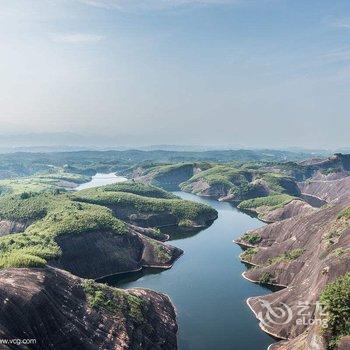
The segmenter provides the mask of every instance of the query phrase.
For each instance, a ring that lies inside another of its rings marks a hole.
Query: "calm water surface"
[[[82,184],[76,187],[75,190],[80,190],[88,188],[96,187],[115,183],[128,181],[127,180],[127,178],[120,176],[115,175],[117,174],[111,173],[98,173],[92,177],[91,181]]]
[[[269,290],[245,280],[241,275],[245,268],[238,259],[241,249],[231,241],[247,230],[262,226],[261,222],[238,211],[230,204],[202,198],[182,192],[174,192],[181,197],[198,202],[209,204],[219,212],[219,217],[210,227],[194,235],[173,239],[170,243],[184,250],[184,254],[170,270],[145,269],[141,272],[111,277],[105,280],[109,284],[123,288],[144,287],[168,294],[177,308],[179,331],[179,350],[265,350],[274,340],[260,330],[258,323],[255,317],[246,305],[246,299],[251,296],[267,294]]]

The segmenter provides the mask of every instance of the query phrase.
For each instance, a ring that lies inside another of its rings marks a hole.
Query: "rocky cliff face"
[[[157,227],[159,228],[173,226],[178,226],[181,222],[181,218],[177,215],[168,211],[152,213],[147,212],[139,210],[138,212],[132,207],[122,207],[110,205],[109,208],[112,209],[116,217],[130,224],[146,228],[149,227]],[[212,211],[203,213],[201,215],[197,215],[196,218],[192,219],[190,224],[188,228],[198,229],[199,228],[204,228],[210,225],[213,221],[217,219],[217,212],[213,210]]]
[[[0,236],[6,235],[12,233],[16,233],[23,232],[32,222],[32,220],[19,221],[9,220],[0,220]]]
[[[316,209],[304,201],[299,199],[296,199],[283,206],[283,207],[271,210],[269,207],[263,207],[265,206],[255,208],[254,211],[258,216],[262,220],[266,222],[271,223],[278,221],[280,221],[300,215],[310,213],[316,210]]]
[[[316,304],[325,285],[348,272],[350,261],[350,224],[348,219],[339,216],[343,209],[349,206],[350,200],[342,200],[333,205],[329,206],[279,222],[274,223],[248,233],[252,237],[257,237],[254,244],[248,244],[245,239],[238,240],[238,243],[245,247],[250,247],[242,255],[242,259],[255,267],[245,271],[244,276],[251,281],[284,286],[285,288],[279,291],[265,296],[250,298],[248,304],[260,321],[263,330],[281,339],[288,339],[289,341],[269,347],[271,350],[308,349],[325,350],[323,335],[314,328],[309,326],[315,318]],[[266,322],[267,305],[274,305],[283,309],[283,305],[287,305],[290,311],[290,319],[276,322]],[[300,303],[307,305],[307,314],[304,322],[300,324]]]
[[[183,252],[181,249],[171,246],[145,236],[134,229],[130,229],[130,234],[118,235],[112,232],[104,231],[87,232],[79,235],[68,235],[57,237],[56,241],[61,249],[62,253],[59,259],[49,261],[49,265],[67,270],[80,277],[96,279],[119,273],[139,270],[144,266],[151,266],[165,268],[169,268],[172,264]]]
[[[332,180],[315,178],[317,179],[311,179],[308,181],[300,183],[298,185],[302,193],[303,193],[317,197],[327,202],[333,202],[338,200],[342,198],[350,198],[350,176],[344,176],[346,177],[337,178]]]
[[[133,349],[137,350],[150,349],[161,349],[172,350],[177,348],[176,337],[177,329],[175,311],[168,297],[150,290],[136,289],[124,291],[99,285],[74,276],[67,272],[51,268],[39,269],[9,269],[0,271],[0,337],[6,339],[36,339],[36,345],[30,348],[25,345],[8,346],[2,345],[1,349],[24,349],[33,348],[41,350],[52,349],[58,350],[81,349],[89,349],[93,350],[104,349]]]
[[[199,170],[194,163],[187,163],[181,164],[179,164],[158,166],[154,166],[151,170],[140,167],[134,170],[131,177],[137,181],[145,183],[150,184],[164,188],[168,190],[178,190],[181,183],[187,180],[193,176]]]
[[[339,171],[349,171],[350,169],[350,155],[348,154],[344,154],[338,153],[326,159],[311,159],[301,162],[300,164],[304,166],[308,166],[312,167],[315,171],[333,169],[335,169]]]

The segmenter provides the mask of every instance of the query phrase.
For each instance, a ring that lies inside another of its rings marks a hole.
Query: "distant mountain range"
[[[45,152],[52,151],[66,151],[91,150],[103,150],[110,149],[119,150],[136,149],[149,151],[158,150],[192,152],[208,151],[215,150],[236,150],[240,149],[261,150],[263,148],[251,148],[235,146],[221,145],[216,146],[194,145],[169,145],[165,144],[155,145],[150,145],[143,141],[143,136],[127,135],[120,135],[110,136],[95,134],[80,134],[65,132],[58,132],[54,133],[36,133],[0,135],[0,152],[3,153],[18,151]],[[278,150],[297,153],[301,153],[320,156],[326,156],[335,152],[350,153],[350,148],[334,149],[330,150],[312,149],[313,150],[295,147],[283,148]]]

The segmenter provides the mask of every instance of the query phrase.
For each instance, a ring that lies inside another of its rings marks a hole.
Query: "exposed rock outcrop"
[[[338,200],[342,198],[350,198],[350,175],[345,177],[333,180],[315,180],[311,179],[305,182],[299,183],[298,185],[302,193],[303,193],[317,197],[328,202],[333,202]]]
[[[147,237],[132,228],[128,234],[119,235],[109,231],[100,231],[88,232],[81,234],[66,235],[57,237],[56,241],[62,252],[61,256],[57,259],[49,261],[49,265],[67,270],[80,277],[96,279],[119,273],[139,270],[144,266],[151,266],[165,268],[169,268],[172,264],[183,252],[181,249],[171,246]]]
[[[6,235],[12,233],[17,233],[22,232],[33,222],[32,220],[22,221],[4,220],[0,220],[0,236]]]
[[[289,339],[290,343],[282,343],[270,347],[271,350],[280,349],[286,350],[293,349],[322,349],[323,340],[308,327],[315,317],[316,304],[320,295],[326,284],[347,273],[350,262],[350,224],[348,219],[339,216],[343,209],[348,207],[350,200],[344,200],[334,205],[265,226],[249,232],[250,237],[258,237],[255,244],[249,244],[243,239],[237,241],[240,245],[251,248],[242,254],[242,260],[255,266],[245,272],[244,276],[251,281],[286,286],[283,290],[265,296],[249,298],[248,303],[260,321],[261,328],[271,334],[282,339]],[[291,312],[291,317],[286,323],[283,319],[276,323],[266,322],[265,314],[267,310],[265,305],[271,305],[277,307],[287,305]],[[305,322],[300,324],[300,303],[306,303],[308,314],[305,318]]]
[[[123,207],[111,205],[108,207],[114,211],[113,212],[117,218],[133,225],[134,225],[146,228],[149,227],[156,227],[160,228],[163,227],[176,226],[181,225],[181,218],[177,215],[168,211],[152,213],[147,212],[139,210],[137,213],[134,207]],[[195,229],[208,227],[213,221],[217,219],[217,212],[214,210],[208,210],[196,216],[197,217],[189,222],[189,228]]]
[[[350,154],[345,154],[337,153],[332,156],[326,159],[309,159],[299,163],[304,166],[309,166],[313,167],[315,171],[332,169],[340,171],[350,171]]]
[[[180,164],[166,165],[161,165],[155,166],[150,169],[144,169],[141,167],[136,168],[131,175],[134,180],[144,183],[151,184],[170,190],[178,190],[181,183],[188,180],[201,169],[194,163],[178,163]]]
[[[177,348],[176,334],[177,330],[175,311],[168,297],[164,295],[149,290],[135,289],[125,291],[93,284],[97,291],[91,288],[87,289],[85,281],[66,272],[52,268],[38,269],[9,269],[0,271],[0,337],[4,339],[36,339],[35,347],[26,345],[1,345],[1,349],[23,349],[34,348],[40,350],[53,349],[57,350],[80,349],[96,350],[101,349],[132,349],[136,350],[151,349],[161,349],[172,350]]]
[[[270,223],[283,220],[297,216],[303,214],[307,214],[317,210],[307,203],[299,199],[295,199],[290,202],[282,207],[272,210],[273,211],[266,210],[262,207],[256,208],[256,212],[259,216],[259,218],[266,222]]]
[[[238,203],[244,200],[267,196],[275,194],[288,194],[292,196],[300,196],[300,191],[294,179],[275,173],[258,172],[249,170],[241,170],[226,166],[218,165],[193,177],[180,185],[181,189],[186,192],[194,193],[200,196],[207,196],[222,201],[230,201]]]

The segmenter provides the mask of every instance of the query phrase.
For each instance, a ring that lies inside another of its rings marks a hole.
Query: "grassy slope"
[[[181,189],[186,190],[184,191],[191,189],[191,185],[195,182],[201,180],[205,181],[211,186],[218,185],[222,186],[228,190],[235,191],[239,188],[243,189],[249,186],[249,172],[232,167],[228,165],[216,165],[195,175],[190,179],[182,184],[181,185]]]
[[[252,182],[252,180],[259,180],[265,183],[271,194],[279,194],[288,193],[291,191],[290,187],[293,183],[293,179],[287,176],[281,174],[261,171],[254,169],[250,169],[246,167],[235,167],[228,165],[216,165],[209,169],[201,172],[195,175],[187,181],[181,184],[181,189],[191,192],[193,184],[198,181],[203,181],[209,184],[209,186],[215,186],[217,185],[226,190],[228,194],[233,194],[237,195],[237,199],[243,198],[244,199],[246,195],[254,193],[254,190],[258,188],[257,184]]]
[[[102,188],[85,190],[75,194],[32,193],[25,195],[10,195],[0,198],[0,219],[19,221],[32,220],[33,222],[23,233],[13,234],[0,237],[0,268],[15,267],[44,266],[47,260],[55,258],[61,254],[60,249],[54,239],[58,236],[68,234],[83,234],[90,231],[111,231],[117,234],[127,234],[128,230],[125,224],[113,216],[113,212],[104,206],[112,203],[121,206],[125,205],[130,206],[137,212],[161,212],[168,211],[178,215],[180,220],[194,219],[199,215],[213,214],[215,210],[207,206],[175,198],[163,190],[147,185],[128,183],[129,184],[110,185]],[[167,197],[170,199],[145,197],[131,192]],[[123,189],[128,192],[114,191]]]
[[[103,284],[97,283],[92,280],[84,280],[83,284],[83,288],[87,296],[87,300],[90,307],[96,309],[102,308],[110,312],[119,316],[121,315],[126,314],[139,324],[143,322],[149,306],[147,301],[139,297],[133,295],[121,289],[113,288]]]
[[[68,173],[63,171],[56,171],[58,172],[51,173],[39,174],[28,177],[4,180],[0,180],[0,195],[11,194],[19,194],[25,192],[39,192],[58,189],[62,189],[63,187],[61,182],[70,182],[78,184],[88,181],[90,178],[84,175]]]
[[[140,195],[140,196],[157,198],[170,199],[179,198],[172,194],[162,189],[157,187],[140,183],[132,182],[126,182],[110,185],[104,186],[104,191],[118,192],[122,192]]]
[[[11,267],[23,267],[44,265],[48,259],[54,258],[60,256],[60,250],[55,241],[55,237],[66,234],[79,234],[91,231],[100,230],[110,230],[118,234],[124,234],[128,232],[124,223],[114,217],[112,213],[109,209],[100,206],[74,202],[66,195],[60,195],[38,194],[22,200],[20,196],[3,197],[0,201],[1,210],[0,215],[1,219],[14,219],[19,220],[30,219],[36,221],[26,229],[24,233],[13,234],[0,237],[0,248],[1,252],[0,261],[0,268]],[[6,203],[12,205],[6,208]]]
[[[80,191],[73,195],[73,199],[83,202],[107,206],[117,206],[121,208],[129,208],[137,213],[171,213],[178,217],[180,221],[183,220],[191,220],[196,221],[199,216],[215,216],[216,211],[209,206],[197,203],[176,198],[167,199],[161,198],[153,198],[141,196],[137,194],[114,191],[113,192],[111,187],[101,187]]]
[[[272,195],[264,197],[260,197],[247,200],[241,202],[238,206],[239,209],[245,210],[249,210],[256,209],[256,208],[264,206],[269,207],[270,212],[271,211],[280,208],[292,201],[295,197],[285,194],[282,194],[278,195]]]

